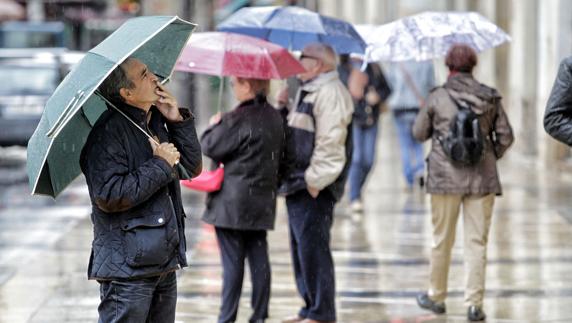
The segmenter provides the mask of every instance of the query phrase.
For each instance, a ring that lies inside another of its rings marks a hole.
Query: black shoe
[[[469,321],[482,321],[486,319],[486,315],[482,309],[481,307],[475,306],[470,306],[468,309],[468,311],[467,316]]]
[[[445,303],[441,302],[442,303],[438,303],[430,299],[427,293],[419,293],[416,298],[418,305],[422,308],[430,310],[435,313],[438,314],[443,314],[446,312],[446,308]]]

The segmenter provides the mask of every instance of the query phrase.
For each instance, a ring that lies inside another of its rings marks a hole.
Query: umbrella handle
[[[148,138],[158,145],[161,144],[151,136],[142,128],[117,107],[103,96],[99,91],[95,91],[94,93],[108,104],[114,109],[118,112],[134,125],[137,128]],[[178,162],[180,161],[176,161],[175,164],[178,168],[183,178],[190,179],[191,177],[188,173],[186,169]]]

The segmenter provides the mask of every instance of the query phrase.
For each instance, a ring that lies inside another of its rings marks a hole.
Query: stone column
[[[383,1],[367,0],[365,6],[365,10],[364,14],[365,18],[365,23],[369,24],[378,25],[385,23],[386,19],[385,18],[386,14],[383,7]]]
[[[534,0],[521,0],[512,2],[510,33],[513,41],[509,44],[510,50],[509,68],[510,72],[508,91],[504,96],[503,101],[512,124],[515,135],[517,139],[515,143],[515,150],[526,155],[536,155],[538,151],[538,121],[536,104],[537,100],[537,89],[538,71],[537,67],[538,57],[538,2]]]
[[[474,74],[479,81],[490,86],[495,87],[497,86],[496,81],[496,69],[495,71],[496,63],[495,58],[496,48],[486,50],[478,55],[478,64]],[[496,13],[495,0],[484,0],[476,2],[474,1],[468,1],[468,10],[478,12],[493,23],[496,23]]]
[[[194,109],[198,122],[198,128],[201,130],[206,127],[210,116],[214,113],[216,108],[212,107],[216,104],[218,97],[218,92],[216,91],[211,92],[209,80],[209,77],[204,75],[193,75],[193,83],[190,88],[193,93],[195,109]],[[197,31],[205,31],[214,29],[213,22],[213,2],[208,0],[198,0],[193,2],[193,22],[198,23]]]

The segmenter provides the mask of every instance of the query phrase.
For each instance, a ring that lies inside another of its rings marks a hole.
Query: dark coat
[[[544,127],[547,133],[556,139],[570,146],[572,145],[572,55],[562,61],[547,104],[544,117]]]
[[[367,83],[364,89],[364,96],[358,100],[354,98],[354,103],[353,124],[360,126],[362,128],[368,128],[377,125],[381,112],[381,108],[391,93],[391,89],[379,64],[375,63],[368,63],[365,72],[367,76]],[[359,69],[362,67],[349,61],[347,63],[338,65],[338,72],[341,80],[348,88],[348,82],[353,69]],[[376,91],[380,99],[379,103],[373,105],[369,105],[365,97],[368,91]]]
[[[496,165],[497,161],[514,141],[512,129],[501,103],[501,96],[496,90],[479,83],[469,74],[460,73],[449,78],[445,85],[432,91],[426,101],[425,107],[421,108],[413,128],[413,134],[416,139],[422,141],[432,138],[431,151],[427,159],[428,176],[427,183],[427,192],[431,194],[469,194],[473,195],[488,194],[501,194],[502,192]],[[484,158],[474,166],[464,166],[456,165],[446,156],[438,138],[447,135],[450,125],[458,110],[452,98],[458,102],[463,101],[471,102],[471,108],[478,116],[482,134],[487,137],[484,143]],[[493,142],[492,138],[497,138]]]
[[[114,110],[108,110],[98,120],[90,134],[80,156],[80,164],[87,181],[92,207],[91,219],[94,225],[94,237],[88,271],[88,278],[97,280],[136,278],[156,275],[182,267],[187,266],[185,254],[186,246],[184,232],[184,213],[181,199],[178,172],[163,159],[155,156],[146,136],[123,116]],[[181,154],[180,163],[187,169],[188,173],[196,176],[201,170],[201,152],[194,125],[194,119],[188,110],[180,109],[185,121],[173,123],[167,122],[156,108],[152,107],[149,125],[146,125],[147,115],[143,110],[124,104],[119,108],[144,129],[146,128],[162,142],[173,142]]]
[[[354,100],[355,108],[353,118],[353,123],[363,128],[368,128],[377,125],[381,111],[381,107],[391,93],[391,90],[380,67],[377,63],[369,63],[366,68],[366,72],[368,77],[368,82],[364,91],[364,97],[358,100]],[[368,104],[365,97],[368,91],[376,91],[380,98],[379,104],[371,105]]]
[[[220,191],[209,193],[207,199],[207,206],[202,220],[218,227],[243,230],[264,230],[273,229],[275,220],[276,195],[285,144],[284,121],[280,113],[266,102],[257,105],[253,99],[242,103],[233,111],[223,115],[221,122],[207,129],[201,139],[203,153],[218,163],[224,163],[224,180]]]

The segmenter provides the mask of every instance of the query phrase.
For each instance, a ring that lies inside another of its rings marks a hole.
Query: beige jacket
[[[311,81],[303,85],[298,93],[307,92],[302,100],[311,112],[294,109],[288,116],[288,125],[293,128],[305,130],[309,133],[314,133],[314,141],[308,168],[304,172],[304,179],[307,185],[322,190],[337,180],[346,165],[346,139],[348,135],[348,127],[351,122],[354,108],[352,99],[347,89],[340,80],[336,71],[331,71],[320,75]],[[298,97],[295,102],[299,102]]]
[[[501,103],[501,96],[496,90],[479,83],[469,74],[460,73],[449,78],[444,86],[434,89],[427,99],[425,107],[420,110],[413,128],[413,135],[419,142],[432,138],[431,151],[427,159],[428,169],[427,192],[433,194],[464,194],[479,195],[492,193],[500,195],[502,191],[497,170],[496,162],[504,153],[513,142],[514,138],[511,126]],[[476,166],[462,166],[453,164],[445,154],[437,138],[447,134],[451,122],[458,110],[451,97],[453,97],[459,102],[464,100],[472,104],[474,112],[479,115],[479,119],[483,136],[487,136],[485,143],[484,157]]]

